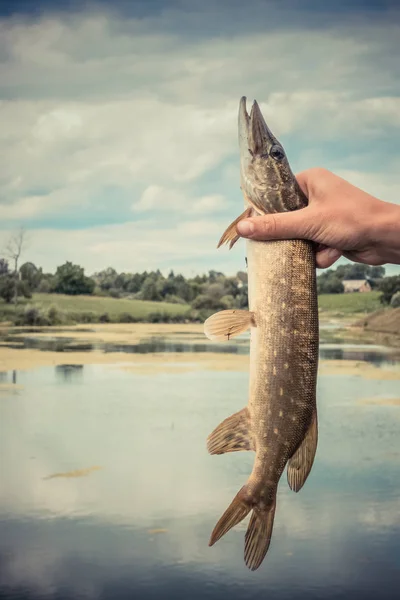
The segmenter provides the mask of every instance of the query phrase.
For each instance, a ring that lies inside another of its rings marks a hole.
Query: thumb
[[[237,233],[243,237],[259,240],[290,239],[307,239],[312,240],[317,232],[315,219],[315,215],[310,207],[294,211],[264,215],[241,220],[237,225]]]

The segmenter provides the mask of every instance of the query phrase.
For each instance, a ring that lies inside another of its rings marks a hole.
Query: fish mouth
[[[249,145],[249,130],[250,118],[247,112],[246,105],[246,97],[243,96],[240,101],[239,108],[238,124],[239,138],[240,163],[241,181],[242,189],[243,187],[246,173],[249,165],[252,159],[252,154]]]
[[[246,106],[246,97],[244,96],[240,99],[239,110],[238,124],[239,134],[239,148],[240,152],[241,174],[245,173],[250,162],[255,155],[259,155],[268,154],[268,150],[276,143],[276,139],[268,127],[265,121],[259,106],[256,100],[254,100],[249,116]]]

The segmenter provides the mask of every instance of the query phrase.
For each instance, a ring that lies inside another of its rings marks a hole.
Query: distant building
[[[370,282],[366,278],[361,280],[344,280],[342,281],[344,288],[344,293],[361,292],[370,292],[372,289]]]

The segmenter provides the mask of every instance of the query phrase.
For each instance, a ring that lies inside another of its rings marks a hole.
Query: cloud
[[[399,200],[396,191],[400,153],[393,142],[400,127],[400,64],[393,58],[399,34],[398,22],[383,13],[378,18],[344,19],[339,10],[329,16],[296,9],[285,15],[276,3],[253,2],[249,11],[238,2],[216,6],[206,2],[198,12],[188,5],[178,3],[162,10],[144,11],[140,18],[132,11],[120,12],[94,6],[78,12],[45,13],[35,18],[23,16],[0,20],[1,55],[0,88],[3,100],[0,104],[0,150],[4,158],[0,166],[0,239],[6,230],[22,223],[49,237],[40,242],[45,269],[54,263],[49,244],[56,240],[60,261],[70,253],[69,245],[62,247],[57,240],[74,238],[74,229],[83,228],[90,239],[98,235],[96,247],[105,249],[103,238],[107,222],[111,239],[115,233],[114,225],[151,220],[152,228],[144,230],[151,236],[167,229],[173,231],[177,211],[181,221],[224,216],[225,227],[238,213],[242,205],[239,183],[236,121],[239,96],[257,97],[272,129],[283,141],[295,169],[319,164],[335,170],[362,173],[360,180],[371,184],[370,163],[375,164],[371,192],[384,199]],[[174,242],[166,239],[159,261],[187,252],[177,236]],[[80,256],[89,270],[94,263],[91,251]],[[205,25],[222,21],[226,24],[217,34]],[[225,253],[221,265],[233,262]],[[72,232],[58,234],[68,224]],[[152,251],[148,256],[148,266],[154,263]],[[206,236],[202,240],[202,249],[209,242]]]
[[[156,185],[152,185],[145,189],[139,201],[132,204],[131,208],[133,212],[144,212],[151,211],[157,214],[164,212],[175,212],[193,214],[217,213],[226,207],[226,199],[220,194],[209,195],[192,199],[190,195],[178,189],[169,189]]]
[[[32,260],[35,264],[44,265],[49,271],[54,271],[56,267],[67,260],[84,265],[88,272],[92,273],[107,267],[117,265],[120,270],[131,272],[160,269],[166,273],[171,268],[188,275],[213,269],[221,270],[228,263],[232,272],[239,270],[244,265],[244,255],[243,246],[239,249],[240,255],[216,250],[217,242],[229,223],[224,219],[201,218],[194,215],[191,219],[181,220],[177,219],[171,223],[164,223],[156,218],[136,222],[132,221],[126,223],[77,229],[40,229],[30,232],[30,240],[28,249],[22,260]]]

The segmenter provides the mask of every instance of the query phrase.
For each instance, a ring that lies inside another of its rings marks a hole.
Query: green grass
[[[128,313],[139,319],[144,318],[150,314],[156,312],[167,313],[171,315],[180,315],[185,313],[190,309],[188,305],[175,304],[163,302],[156,302],[137,300],[121,299],[117,299],[109,297],[89,296],[75,296],[56,294],[34,294],[30,302],[46,310],[54,305],[60,311],[71,313],[93,312],[97,314],[107,313],[113,321],[117,319],[121,314]]]
[[[190,310],[190,305],[122,299],[115,299],[110,297],[88,296],[74,296],[55,294],[34,294],[31,300],[19,300],[17,311],[22,314],[26,306],[35,307],[44,315],[44,319],[48,318],[49,310],[55,307],[57,314],[55,320],[50,317],[50,324],[96,322],[104,320],[102,316],[107,315],[107,320],[114,322],[129,322],[128,315],[134,320],[141,321],[154,321],[154,314],[158,313],[157,321],[167,321],[171,318],[178,318],[188,314]],[[318,299],[321,313],[339,317],[350,317],[373,312],[382,307],[379,301],[380,292],[374,292],[365,293],[333,294],[320,295]],[[0,321],[9,321],[16,322],[15,307],[0,300]],[[23,323],[30,324],[24,320]]]
[[[371,292],[362,293],[332,294],[323,294],[319,295],[318,300],[320,310],[324,312],[331,312],[343,314],[369,313],[382,308],[382,306],[379,300],[380,292],[373,291]]]
[[[190,305],[123,299],[117,299],[109,297],[87,296],[73,296],[57,294],[33,294],[32,299],[19,299],[16,312],[13,304],[7,304],[0,300],[0,321],[9,321],[19,324],[33,324],[23,316],[28,307],[36,310],[35,324],[66,324],[96,322],[119,322],[142,321],[159,322],[182,318],[190,311]]]

